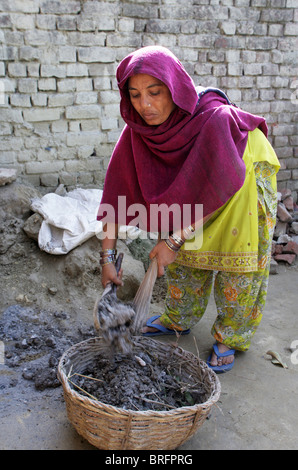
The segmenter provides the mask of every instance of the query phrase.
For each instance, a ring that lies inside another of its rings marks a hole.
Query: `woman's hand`
[[[108,259],[109,260],[109,254],[112,252],[116,253],[116,246],[118,231],[118,225],[116,224],[108,223],[103,226],[103,230],[102,249],[103,253],[110,253],[102,256],[101,260],[104,262]],[[123,285],[122,278],[122,270],[121,268],[117,276],[117,273],[114,263],[102,264],[101,281],[104,288],[106,287],[108,283],[114,283],[117,285]]]
[[[117,286],[121,286],[123,285],[122,276],[123,271],[121,268],[117,276],[117,274],[116,269],[114,263],[110,263],[108,264],[103,266],[102,268],[101,281],[104,288],[106,288],[107,284],[109,283],[113,283],[117,285]]]
[[[157,244],[151,251],[149,254],[149,258],[152,259],[155,257],[157,258],[158,268],[158,277],[159,277],[163,276],[165,271],[165,267],[175,261],[177,256],[177,252],[171,251],[162,240],[157,243]]]

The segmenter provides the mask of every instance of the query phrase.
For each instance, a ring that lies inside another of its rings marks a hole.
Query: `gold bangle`
[[[178,252],[179,250],[179,248],[175,247],[169,240],[168,238],[167,240],[163,240],[166,245],[168,248],[169,249],[173,252]]]

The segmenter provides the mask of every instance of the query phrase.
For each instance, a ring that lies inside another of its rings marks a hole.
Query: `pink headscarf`
[[[230,104],[224,94],[206,90],[198,95],[193,81],[177,58],[166,48],[159,46],[148,46],[140,49],[124,58],[117,68],[117,79],[121,97],[120,111],[126,125],[116,145],[107,170],[102,198],[97,219],[125,225],[135,225],[136,214],[130,214],[119,206],[119,196],[125,196],[126,209],[137,203],[146,209],[146,219],[137,218],[139,227],[148,231],[163,231],[160,220],[155,227],[150,219],[150,206],[166,204],[168,207],[174,204],[182,209],[184,204],[191,205],[191,223],[195,222],[195,204],[203,204],[204,218],[226,203],[243,185],[245,177],[245,165],[242,159],[247,142],[248,132],[259,127],[267,137],[267,128],[264,118],[247,113]],[[128,77],[141,73],[151,75],[166,84],[170,91],[174,102],[177,106],[165,122],[157,126],[150,126],[146,124],[131,104],[127,86]],[[115,209],[115,219],[111,220],[106,210],[108,204]],[[174,222],[171,218],[169,230],[175,229]]]

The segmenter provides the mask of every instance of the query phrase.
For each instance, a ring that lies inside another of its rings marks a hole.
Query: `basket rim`
[[[218,401],[221,391],[221,385],[219,379],[213,370],[203,360],[196,356],[191,352],[184,349],[179,346],[175,346],[173,350],[179,350],[186,354],[191,356],[197,360],[199,365],[208,370],[208,373],[213,377],[214,389],[207,401],[193,405],[177,407],[175,409],[159,411],[155,410],[134,410],[126,409],[105,403],[99,400],[96,400],[83,395],[70,386],[67,376],[64,370],[64,363],[68,355],[78,347],[90,343],[95,343],[99,341],[101,337],[93,337],[88,339],[87,339],[73,345],[65,351],[59,360],[57,374],[58,378],[62,384],[64,391],[71,395],[76,400],[86,405],[90,405],[95,408],[109,410],[114,413],[125,414],[128,416],[144,416],[167,417],[175,415],[190,414],[196,413],[200,410],[207,409]],[[153,344],[159,344],[159,342],[151,338],[146,338],[146,342],[149,341]],[[141,337],[135,337],[134,340],[144,339]],[[162,345],[168,345],[173,348],[172,344],[164,343]]]

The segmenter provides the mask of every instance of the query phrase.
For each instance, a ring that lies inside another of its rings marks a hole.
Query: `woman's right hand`
[[[110,283],[114,283],[118,286],[122,286],[123,285],[122,276],[123,271],[121,268],[117,276],[117,272],[114,263],[109,263],[109,264],[102,266],[101,281],[104,288]]]
[[[160,240],[151,251],[149,254],[149,258],[152,260],[155,256],[157,258],[158,270],[158,277],[160,277],[164,275],[165,271],[165,267],[172,263],[176,260],[177,254],[177,252],[174,252],[169,249],[166,245],[163,240]]]

